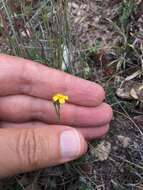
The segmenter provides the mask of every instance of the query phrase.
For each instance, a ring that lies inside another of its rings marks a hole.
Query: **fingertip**
[[[86,140],[90,140],[97,139],[101,138],[107,134],[110,128],[110,125],[108,124],[105,125],[100,127],[98,127],[92,128],[94,127],[90,128],[79,128],[79,131],[82,133]]]
[[[61,132],[60,139],[61,156],[62,159],[67,160],[73,160],[79,157],[84,154],[87,150],[87,144],[84,138],[80,133],[80,132],[75,129],[67,129],[69,130],[65,130]]]
[[[109,104],[105,103],[102,104],[102,105],[104,109],[103,110],[103,114],[106,115],[106,122],[110,123],[112,119],[113,115],[113,111],[112,108]]]
[[[98,89],[96,93],[97,94],[97,98],[98,102],[97,100],[97,105],[100,105],[105,99],[105,91],[103,87],[98,84],[95,85],[97,85],[96,88]]]

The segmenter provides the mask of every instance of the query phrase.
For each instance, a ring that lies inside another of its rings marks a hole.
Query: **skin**
[[[112,109],[108,104],[104,103],[105,93],[102,87],[95,83],[84,80],[54,69],[49,68],[37,63],[24,59],[1,54],[0,57],[0,132],[0,178],[13,175],[23,172],[27,172],[50,166],[61,164],[75,159],[84,154],[87,150],[87,140],[103,137],[109,130],[109,124],[112,118]],[[69,101],[61,107],[61,121],[58,120],[52,102],[52,96],[57,93],[60,93],[69,96]],[[79,138],[79,142],[73,141],[73,147],[67,140],[67,144],[61,145],[61,133],[66,132],[67,136],[64,137],[68,140],[68,135],[72,134]],[[80,145],[78,151],[71,156],[71,152],[74,151],[74,144],[76,147],[76,143]],[[61,146],[69,146],[68,152],[62,152]]]

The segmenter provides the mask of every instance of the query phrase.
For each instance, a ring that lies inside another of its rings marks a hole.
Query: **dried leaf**
[[[133,79],[142,74],[142,72],[143,71],[139,70],[135,72],[131,75],[127,77],[126,77],[125,81],[128,81]]]
[[[132,99],[128,91],[125,91],[124,88],[118,88],[116,92],[116,94],[117,96],[126,100],[128,100]]]
[[[143,85],[140,85],[135,88],[132,88],[130,91],[130,95],[135,99],[141,101],[143,101]]]
[[[97,146],[92,152],[92,153],[98,160],[102,161],[107,160],[111,151],[111,143],[107,141],[102,141],[101,143],[97,145]]]
[[[139,98],[135,89],[133,87],[130,92],[130,94],[133,98],[138,100]]]

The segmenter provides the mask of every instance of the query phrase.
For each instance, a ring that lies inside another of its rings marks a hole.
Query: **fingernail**
[[[67,159],[71,159],[75,157],[78,157],[80,153],[81,147],[80,137],[79,133],[75,130],[66,130],[68,131],[63,131],[61,134],[60,140],[61,150],[61,154],[62,158]]]

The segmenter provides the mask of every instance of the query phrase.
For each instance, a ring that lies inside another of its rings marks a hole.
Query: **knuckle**
[[[23,164],[23,168],[28,168],[26,167],[33,169],[37,168],[39,159],[39,155],[37,149],[38,151],[38,141],[37,134],[35,129],[25,129],[20,133],[19,134],[17,148],[17,153],[19,157],[19,161],[20,159],[22,166]]]
[[[92,84],[96,89],[96,94],[95,94],[99,100],[100,105],[101,104],[105,98],[106,94],[104,89],[103,86],[99,85],[101,84],[95,83],[92,82]]]
[[[29,72],[28,65],[26,62],[25,65],[24,63],[21,69],[21,72],[18,74],[20,74],[19,78],[20,80],[18,89],[20,92],[25,94],[31,92],[32,90],[32,84],[29,73],[27,72]]]
[[[42,109],[41,108],[41,101],[37,100],[35,101],[32,97],[30,101],[29,100],[30,110],[30,115],[31,115],[30,119],[33,120],[44,121],[42,120],[46,121],[47,119],[47,115],[46,118],[44,118],[44,114]]]

